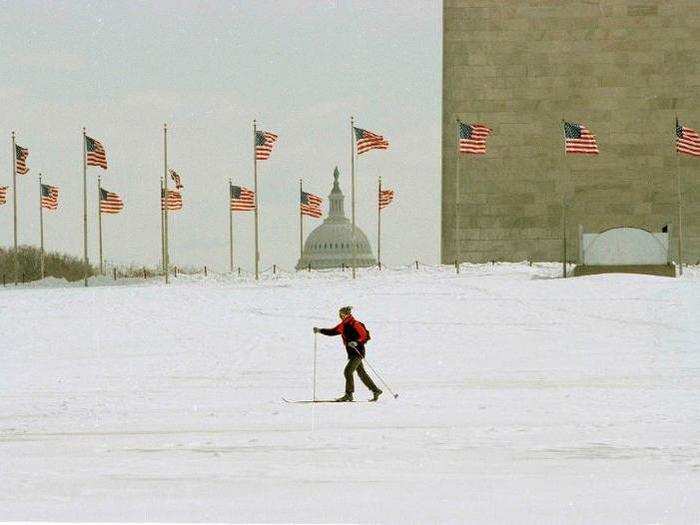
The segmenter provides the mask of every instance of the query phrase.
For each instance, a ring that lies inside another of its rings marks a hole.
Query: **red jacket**
[[[341,335],[349,358],[357,357],[358,352],[363,359],[365,355],[365,344],[368,340],[368,335],[367,331],[361,322],[357,321],[352,315],[349,315],[335,327],[328,329],[320,329],[320,333],[330,336]],[[348,346],[349,342],[357,342],[357,351]]]

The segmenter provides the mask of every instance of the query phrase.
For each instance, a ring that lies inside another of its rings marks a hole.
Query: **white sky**
[[[19,243],[39,245],[38,172],[43,173],[45,182],[60,187],[60,210],[45,215],[46,248],[82,256],[82,125],[107,148],[109,169],[88,168],[90,259],[97,260],[97,175],[102,173],[103,187],[122,196],[127,207],[121,215],[103,217],[104,248],[107,261],[153,265],[160,260],[159,180],[162,175],[162,123],[169,123],[169,164],[183,176],[185,209],[171,221],[171,262],[178,265],[206,265],[223,270],[228,265],[228,179],[252,188],[252,119],[281,136],[270,160],[259,163],[262,267],[277,264],[290,269],[298,259],[298,179],[303,177],[306,190],[322,195],[326,207],[334,165],[339,166],[349,214],[349,115],[355,115],[358,126],[386,135],[392,145],[388,151],[372,151],[360,157],[356,166],[358,223],[368,235],[376,253],[376,188],[378,175],[398,196],[383,214],[383,260],[388,265],[406,264],[417,258],[430,264],[438,261],[440,229],[441,6],[439,2],[397,1],[316,2],[259,0],[246,2],[0,2],[0,129],[8,144],[0,150],[0,185],[11,185],[10,132],[16,130],[18,144],[30,148],[30,175],[18,176]],[[253,248],[253,213],[235,214],[236,264],[251,269]],[[7,205],[0,207],[0,244],[12,246],[12,209],[10,192]],[[306,233],[321,222],[305,218]]]

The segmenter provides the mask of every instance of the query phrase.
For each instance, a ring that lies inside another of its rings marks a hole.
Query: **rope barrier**
[[[470,268],[480,267],[487,265],[510,264],[502,261],[491,261],[483,263],[472,263],[464,261],[458,264],[429,264],[417,259],[411,262],[394,266],[387,266],[383,264],[381,270],[376,266],[357,268],[358,272],[373,275],[379,275],[383,272],[414,270],[414,271],[435,270],[455,271],[456,267],[468,272]],[[299,269],[294,268],[290,269],[276,264],[273,264],[261,270],[261,275],[272,276],[284,275],[288,276],[295,275],[302,277],[311,273],[315,274],[344,276],[349,278],[350,274],[346,268],[339,267],[335,268],[313,268],[309,271],[307,267]],[[189,276],[224,276],[247,280],[253,276],[254,272],[237,266],[233,271],[214,272],[208,266],[205,273],[204,266],[193,266],[188,268],[177,268],[177,275],[182,277]],[[145,278],[163,278],[162,268],[135,267],[121,268],[109,265],[111,272],[106,272],[106,276],[119,279],[127,279],[136,277]],[[522,264],[536,268],[541,268],[547,263],[524,260]],[[557,261],[549,261],[553,264],[557,264]],[[571,262],[566,266],[572,266]]]

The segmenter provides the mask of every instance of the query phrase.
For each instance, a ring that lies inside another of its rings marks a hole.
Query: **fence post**
[[[419,263],[417,259],[415,262],[416,271],[417,270],[419,270]]]
[[[241,275],[241,267],[239,266],[237,270],[239,278]]]
[[[3,285],[5,288],[6,284],[6,276],[7,275],[3,274]]]
[[[143,275],[144,279],[147,279],[147,274],[145,266],[143,269]]]
[[[277,274],[276,273],[276,264],[273,264],[273,275]]]
[[[116,268],[117,267],[113,268],[113,278],[115,282],[117,279],[117,272]]]
[[[206,264],[204,267],[204,273],[205,277],[208,275],[207,268]]]
[[[23,271],[22,276],[22,282],[24,285],[25,281],[25,274]]]
[[[460,271],[459,266],[457,259],[455,259],[454,264],[457,275]]]
[[[174,268],[174,277],[177,278],[178,276],[178,268],[176,265]]]
[[[308,266],[308,270],[310,273],[311,269],[311,264],[309,261]]]

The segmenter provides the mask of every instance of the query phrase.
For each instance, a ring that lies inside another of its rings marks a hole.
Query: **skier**
[[[355,319],[351,314],[352,306],[346,306],[339,309],[339,315],[341,322],[333,328],[313,328],[314,333],[320,333],[329,336],[341,335],[348,355],[348,361],[344,369],[345,383],[345,395],[337,399],[338,402],[353,402],[354,384],[354,375],[355,370],[366,387],[371,390],[373,394],[371,401],[377,401],[382,392],[365,371],[362,361],[365,356],[365,344],[369,339],[369,335],[363,324]]]

